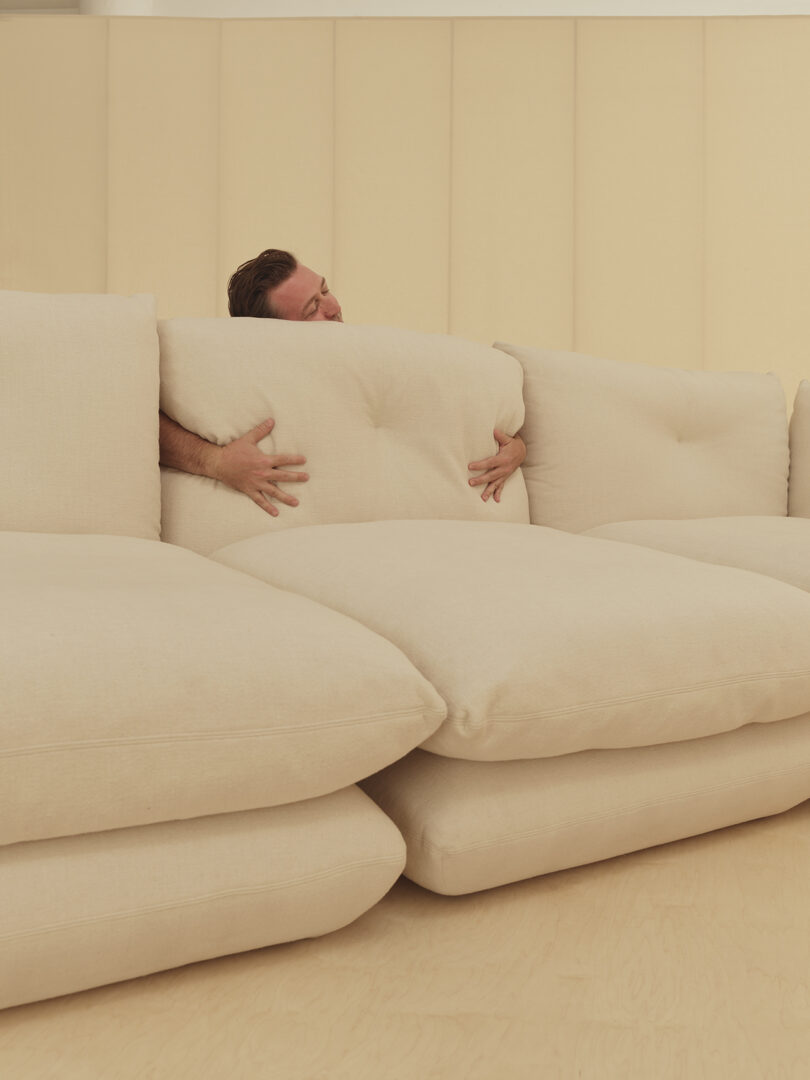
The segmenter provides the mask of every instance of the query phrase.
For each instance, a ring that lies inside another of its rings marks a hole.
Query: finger
[[[495,502],[500,503],[501,499],[501,496],[505,482],[501,482],[496,488],[493,495]]]
[[[288,472],[274,468],[267,472],[264,478],[272,483],[285,482],[306,482],[309,478],[308,473]]]
[[[490,497],[496,489],[499,483],[495,482],[487,485],[487,486],[481,496],[482,500],[486,502]]]
[[[504,478],[504,473],[502,469],[496,468],[492,468],[478,477],[472,478],[468,481],[471,487],[482,484],[487,484],[500,479]]]
[[[302,455],[278,454],[276,455],[266,455],[270,464],[274,468],[279,466],[305,464],[307,458]]]
[[[255,445],[269,434],[273,429],[275,422],[273,418],[268,418],[252,429],[243,437]]]
[[[277,508],[265,497],[263,493],[260,492],[256,494],[250,494],[250,498],[263,510],[272,516],[278,516],[279,512]]]
[[[475,470],[490,469],[496,464],[497,456],[493,456],[476,462],[471,462],[468,466],[468,470]]]
[[[288,494],[279,489],[273,488],[269,494],[265,491],[265,499],[270,497],[290,506],[299,506],[299,500],[295,497]]]

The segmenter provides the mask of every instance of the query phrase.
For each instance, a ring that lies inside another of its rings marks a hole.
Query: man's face
[[[279,318],[294,321],[342,321],[342,314],[339,302],[330,292],[324,278],[302,264],[298,264],[297,268],[288,279],[268,292],[269,302]]]

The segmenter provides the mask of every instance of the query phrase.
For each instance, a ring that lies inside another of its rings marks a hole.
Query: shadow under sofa
[[[213,956],[332,931],[374,905],[402,871],[429,888],[452,893],[480,889],[784,810],[810,796],[810,597],[792,581],[617,539],[574,534],[629,518],[620,497],[602,520],[571,523],[555,510],[548,477],[586,508],[631,485],[633,520],[660,519],[661,494],[626,476],[624,437],[601,440],[600,475],[576,450],[590,359],[520,350],[518,356],[451,338],[382,328],[205,319],[156,321],[150,299],[2,293],[5,458],[19,464],[3,501],[2,560],[9,598],[4,645],[3,799],[0,1004],[14,1005]],[[668,384],[649,400],[630,388],[647,420],[637,426],[650,452],[650,415],[672,445],[662,399],[694,425],[696,399],[720,421],[685,480],[675,469],[665,496],[673,518],[783,521],[800,536],[801,520],[787,517],[787,420],[775,379],[669,372],[602,363],[599,393],[614,421],[622,410],[604,398],[629,375]],[[222,444],[273,414],[278,424],[263,449],[306,454],[311,477],[296,508],[272,519],[243,497],[204,478],[165,471],[159,493],[157,393],[164,410],[188,428]],[[489,453],[495,426],[524,433],[530,454],[498,504],[484,503],[466,482],[466,462]],[[20,458],[32,412],[47,434]],[[559,446],[548,446],[548,410],[558,417]],[[712,413],[717,378],[730,405]],[[575,473],[578,459],[596,494]]]

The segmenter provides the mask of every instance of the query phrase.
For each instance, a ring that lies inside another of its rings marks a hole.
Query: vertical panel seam
[[[571,349],[576,351],[578,347],[577,325],[578,311],[577,253],[579,202],[578,172],[579,168],[578,142],[579,134],[579,105],[578,82],[579,60],[579,19],[573,19],[572,103],[572,194],[571,229]]]
[[[216,223],[213,293],[213,315],[217,317],[219,310],[219,287],[220,281],[219,276],[222,266],[223,201],[222,164],[223,97],[223,78],[224,20],[220,18],[217,22],[217,69],[216,73],[217,97],[217,116],[215,136],[216,158],[215,196],[216,204]]]
[[[708,235],[708,122],[707,109],[708,105],[707,90],[707,21],[704,17],[701,21],[701,165],[700,188],[701,197],[700,212],[701,261],[700,270],[701,279],[700,296],[700,328],[701,350],[700,360],[701,370],[707,370],[708,346],[707,336],[708,332],[708,261],[707,257]]]
[[[331,120],[331,135],[332,139],[331,156],[331,170],[332,208],[331,212],[330,271],[330,281],[334,278],[338,261],[337,256],[337,21],[334,17],[331,21],[332,45],[332,63],[331,86],[332,101]],[[338,290],[342,287],[338,281]]]
[[[103,213],[104,217],[104,282],[105,294],[110,292],[110,184],[111,170],[110,165],[111,145],[111,20],[108,16],[105,20],[105,47],[106,51],[105,64],[105,142],[104,165],[105,170],[104,191],[105,196]]]
[[[448,215],[447,232],[447,278],[446,285],[447,291],[445,325],[445,333],[452,333],[455,323],[453,308],[452,274],[453,244],[453,213],[455,161],[454,146],[455,116],[455,53],[456,37],[455,33],[456,19],[450,19],[449,61],[448,142],[447,211]]]

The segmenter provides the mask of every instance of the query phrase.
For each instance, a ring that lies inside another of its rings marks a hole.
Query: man
[[[160,413],[160,460],[163,465],[215,479],[247,495],[269,515],[278,516],[277,501],[294,508],[300,500],[279,488],[280,483],[306,482],[308,473],[290,470],[289,466],[305,464],[306,458],[300,455],[264,454],[256,445],[272,431],[275,421],[269,418],[241,437],[223,446],[211,444]],[[290,252],[268,249],[239,267],[231,277],[228,286],[230,316],[274,318],[296,321],[343,321],[340,304],[330,291],[324,278],[298,262]],[[505,482],[525,458],[526,447],[519,435],[509,436],[496,429],[493,433],[500,448],[495,455],[469,464],[468,468],[481,474],[469,480],[471,486],[485,486],[480,497],[486,502],[491,496],[498,503]]]

